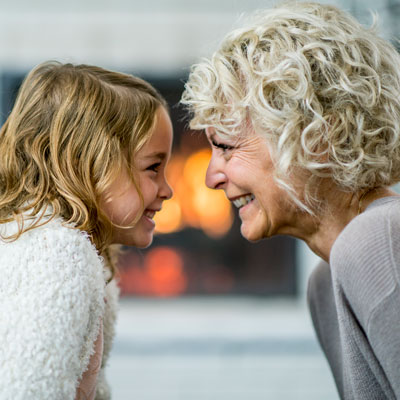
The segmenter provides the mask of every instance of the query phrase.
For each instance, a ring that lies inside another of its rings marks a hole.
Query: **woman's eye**
[[[218,143],[213,140],[212,141],[212,145],[216,148],[221,149],[223,152],[228,151],[233,149],[233,146],[228,145],[223,143]]]
[[[147,166],[147,170],[153,171],[154,172],[158,172],[159,168],[162,165],[160,164],[162,163],[158,162],[156,163],[155,163],[151,165],[148,168]]]

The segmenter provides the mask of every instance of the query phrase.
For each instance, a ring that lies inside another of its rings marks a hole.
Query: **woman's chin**
[[[241,235],[247,240],[251,242],[256,242],[262,239],[263,237],[263,236],[258,234],[244,225],[245,224],[242,224],[240,229],[241,231]]]

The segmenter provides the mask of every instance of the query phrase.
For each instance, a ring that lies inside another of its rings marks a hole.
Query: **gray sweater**
[[[387,197],[374,201],[366,211],[352,220],[339,235],[332,248],[330,258],[330,265],[322,263],[315,269],[309,281],[308,298],[311,314],[318,339],[330,365],[341,399],[366,400],[400,399],[400,197]]]

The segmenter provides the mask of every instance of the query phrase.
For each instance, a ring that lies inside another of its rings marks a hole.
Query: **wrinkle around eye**
[[[234,147],[230,145],[224,143],[218,142],[213,139],[212,141],[211,139],[211,143],[214,148],[221,150],[224,152],[227,151],[232,150]]]

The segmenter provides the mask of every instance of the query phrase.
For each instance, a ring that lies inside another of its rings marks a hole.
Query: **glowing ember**
[[[162,233],[168,233],[173,232],[177,230],[181,227],[182,220],[181,215],[182,215],[181,211],[181,207],[177,198],[172,198],[171,200],[164,202],[162,212],[159,212],[154,219],[156,223],[157,228],[157,232]]]
[[[157,247],[149,252],[146,258],[145,265],[151,284],[153,293],[159,296],[168,296],[180,294],[186,290],[187,282],[183,268],[183,261],[180,255],[173,249],[166,247]]]
[[[166,247],[156,247],[148,252],[145,257],[143,266],[140,265],[139,258],[131,255],[124,261],[125,267],[120,269],[119,273],[120,277],[120,287],[123,295],[130,294],[160,296],[174,296],[182,294],[187,289],[187,279],[184,271],[183,260],[180,254],[172,248]]]

